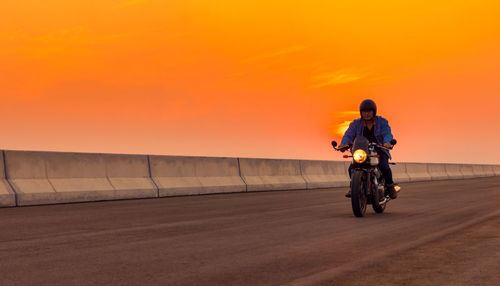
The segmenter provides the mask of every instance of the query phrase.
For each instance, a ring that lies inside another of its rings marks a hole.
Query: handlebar
[[[388,151],[393,149],[394,145],[393,145],[390,147],[385,147],[384,145],[376,143],[369,143],[370,146],[374,146],[384,150],[386,150]],[[349,143],[349,144],[342,148],[332,147],[335,149],[333,150],[339,151],[343,153],[352,147],[353,143]]]
[[[343,153],[352,147],[352,145],[354,144],[350,143],[349,144],[342,148],[338,148],[334,147],[333,146],[334,150],[339,151]]]
[[[386,151],[392,150],[394,146],[393,145],[390,147],[385,147],[384,145],[376,143],[370,143],[370,145],[373,145],[384,150],[388,150]]]

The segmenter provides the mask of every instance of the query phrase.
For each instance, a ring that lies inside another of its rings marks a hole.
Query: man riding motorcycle
[[[359,108],[361,117],[353,121],[349,126],[342,139],[339,149],[348,150],[349,144],[353,142],[356,136],[361,135],[367,138],[370,143],[382,143],[384,147],[390,148],[393,146],[389,143],[393,138],[390,127],[387,120],[381,116],[377,116],[377,107],[374,101],[369,99],[366,99],[361,103]],[[392,172],[389,166],[388,160],[392,159],[389,151],[376,148],[377,153],[380,155],[379,162],[379,167],[384,177],[390,198],[393,199],[397,198],[397,192],[395,188],[392,176]],[[349,168],[349,176],[351,176],[353,165],[351,164]],[[351,197],[351,190],[349,190],[345,197]]]

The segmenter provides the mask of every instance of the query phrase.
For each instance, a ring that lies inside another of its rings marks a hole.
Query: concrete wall
[[[483,165],[474,164],[473,166],[472,164],[472,168],[474,176],[475,177],[486,177],[487,175],[484,169]]]
[[[489,177],[490,176],[495,176],[495,172],[493,166],[491,165],[482,165],[484,174]]]
[[[247,191],[260,191],[283,190],[306,189],[306,182],[302,176],[299,160],[258,159],[242,158],[240,161],[241,176],[247,185]]]
[[[326,161],[300,160],[300,166],[302,173],[302,175],[305,180],[307,184],[307,189],[323,188],[338,187],[342,187],[349,186],[350,181],[344,162]]]
[[[447,173],[449,179],[463,179],[464,177],[464,176],[461,171],[461,166],[458,164],[445,164],[446,173]]]
[[[239,173],[238,158],[232,158],[191,157],[170,156],[150,156],[151,175],[159,190],[159,197],[182,195],[191,195],[215,193],[242,192],[246,191],[246,186]]]
[[[151,198],[157,196],[157,191],[149,176],[147,156],[87,154],[75,153],[9,151],[5,151],[5,163],[7,167],[7,176],[17,194],[18,205],[32,205],[58,203],[123,199],[134,198]]]
[[[398,162],[397,161],[396,165],[392,165],[390,166],[392,171],[394,183],[401,183],[408,182],[410,181],[410,177],[408,176],[406,163]]]
[[[170,196],[253,191],[287,190],[344,187],[349,185],[348,169],[350,161],[281,160],[273,159],[194,157],[72,153],[20,151],[1,151],[0,156],[0,206],[16,206],[123,199],[140,198],[152,198]],[[420,181],[469,178],[500,175],[500,165],[441,164],[427,163],[399,163],[391,166],[395,182]]]
[[[428,170],[429,175],[430,173],[431,179],[432,180],[445,180],[449,178],[447,173],[445,164],[433,163],[429,163],[427,164]]]
[[[463,175],[464,178],[473,178],[477,175],[475,175],[473,170],[473,166],[469,164],[463,164],[461,165],[460,166],[460,170]]]
[[[101,156],[105,164],[106,170],[106,176],[113,187],[117,196],[124,199],[131,198],[151,198],[158,197],[158,190],[150,176],[148,157],[145,155],[125,155],[103,154]]]
[[[409,178],[410,176],[410,181],[427,181],[431,180],[431,176],[428,171],[428,164],[426,163],[406,163],[406,167]]]
[[[496,176],[500,176],[500,165],[495,165],[492,167],[494,171]]]
[[[0,154],[0,207],[16,206],[16,199],[14,191],[11,188],[8,182],[5,178],[4,157],[3,151],[1,151]]]

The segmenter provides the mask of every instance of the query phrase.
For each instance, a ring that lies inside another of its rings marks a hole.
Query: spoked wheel
[[[354,170],[352,177],[351,186],[351,196],[352,208],[353,212],[356,217],[363,217],[366,210],[367,201],[366,192],[365,188],[366,188],[365,180],[365,175],[363,171],[358,170]]]
[[[377,213],[383,213],[386,207],[387,203],[387,201],[385,201],[385,196],[384,192],[378,190],[378,188],[374,185],[372,185],[372,193],[373,199],[372,206],[373,210]],[[385,181],[382,177],[378,185],[386,186],[385,185]]]

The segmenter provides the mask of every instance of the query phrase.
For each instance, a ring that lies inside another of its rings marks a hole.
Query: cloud
[[[309,88],[320,88],[328,86],[345,84],[366,79],[370,74],[369,72],[361,70],[347,69],[342,70],[312,75],[310,79],[312,83]]]
[[[269,53],[263,54],[248,58],[243,61],[245,63],[249,63],[261,61],[274,58],[281,56],[290,54],[302,51],[303,50],[307,48],[304,46],[296,45],[298,46],[293,46],[277,51]]]

